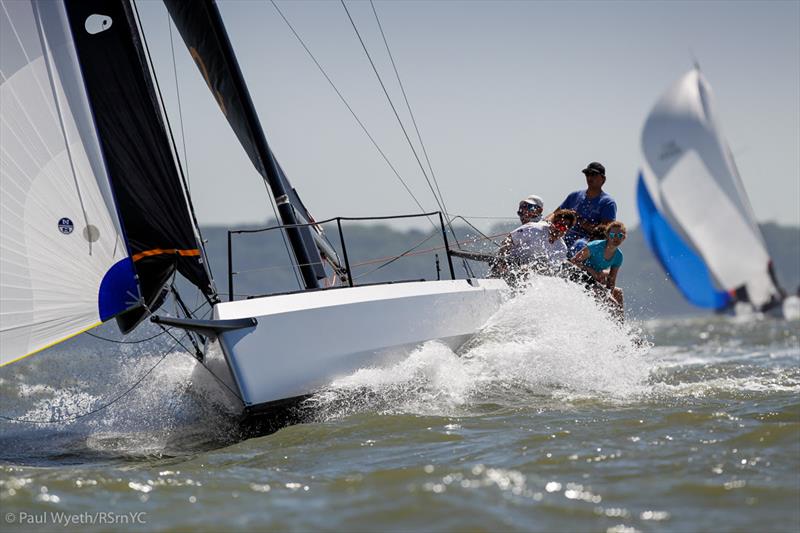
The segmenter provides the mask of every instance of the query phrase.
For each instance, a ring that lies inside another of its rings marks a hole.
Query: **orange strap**
[[[179,249],[153,249],[151,250],[147,250],[136,254],[132,256],[132,260],[135,262],[150,256],[168,254],[174,254],[182,256],[200,256],[200,249],[187,249],[183,250]]]

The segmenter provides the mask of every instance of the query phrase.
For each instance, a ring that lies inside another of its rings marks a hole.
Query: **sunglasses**
[[[529,204],[521,204],[517,212],[518,215],[528,211],[533,211],[540,208],[538,206]]]
[[[611,239],[624,239],[626,235],[624,232],[609,232],[608,237]]]

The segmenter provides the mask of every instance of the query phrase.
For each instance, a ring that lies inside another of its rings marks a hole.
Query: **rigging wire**
[[[74,421],[91,415],[106,409],[117,402],[137,388],[141,382],[155,370],[175,349],[180,344],[177,341],[169,350],[162,355],[160,359],[143,374],[127,389],[108,402],[100,406],[85,413],[65,418],[54,420],[36,420],[25,418],[10,417],[4,415],[0,415],[0,419],[16,422],[45,425],[48,424],[59,424]]]
[[[408,111],[424,156],[431,174],[438,196],[441,201],[441,206],[444,213],[447,213],[447,208],[436,177],[416,120],[409,101],[397,67],[389,46],[383,27],[374,4],[374,0],[370,0],[370,4],[373,12],[395,74]],[[457,236],[449,220],[448,220],[449,229],[458,243]]]
[[[312,60],[347,108],[353,117],[372,143],[378,152],[422,212],[426,211],[397,170],[380,147],[374,138],[348,102],[311,51],[280,9],[274,0],[270,0],[275,9]],[[435,223],[428,217],[427,218],[435,228]]]
[[[122,341],[101,336],[88,331],[84,333],[91,337],[108,342],[116,344],[140,344],[154,339],[164,334],[164,331],[150,337],[145,338],[132,341]],[[205,301],[190,311],[190,317],[192,316],[206,305],[210,305],[208,301]],[[173,272],[173,285],[174,283],[174,278],[175,274]],[[166,328],[162,328],[162,330]]]
[[[482,236],[485,240],[489,240],[494,244],[499,247],[499,245],[495,242],[493,238],[502,235],[507,235],[507,233],[503,233],[497,234],[491,237],[486,235],[464,217],[459,215],[454,215],[451,221],[458,219],[460,219],[466,223],[469,227]],[[488,218],[496,218],[494,217],[485,217]]]
[[[376,9],[373,0],[369,0],[373,12],[397,80],[413,125],[424,156],[431,174],[440,202],[443,213],[447,213],[447,210],[443,194],[442,194],[425,145],[424,143],[417,123],[392,54],[382,25]],[[460,248],[459,240],[451,221],[448,217],[447,224],[459,250]],[[472,269],[465,259],[461,259],[466,274],[470,277],[475,277]]]
[[[157,324],[163,331],[152,337],[135,341],[119,341],[98,336],[87,332],[91,336],[109,342],[120,344],[140,344],[166,334],[175,341],[171,348],[164,353],[158,360],[127,389],[102,405],[85,413],[55,420],[36,420],[25,418],[0,415],[0,419],[15,422],[43,425],[67,423],[90,416],[108,408],[132,392],[179,346],[183,349],[185,354],[191,357],[193,361],[201,366],[238,399],[242,400],[241,396],[215,374],[201,361],[196,358],[182,341],[189,336],[189,331],[185,332],[183,337],[179,338],[172,334],[171,328],[167,328],[161,324]],[[191,313],[193,314],[208,303],[204,302]],[[210,310],[202,316],[207,317]]]
[[[89,336],[100,340],[117,344],[138,344],[146,342],[162,336],[165,332],[163,331],[150,337],[133,341],[122,341],[101,336],[88,331],[84,333]]]
[[[432,193],[441,211],[446,212],[440,201],[415,148],[402,121],[383,81],[359,31],[344,1],[340,0],[343,7],[361,45],[385,95],[406,139]]]
[[[186,143],[186,137],[184,127],[184,122],[182,112],[182,106],[177,72],[176,59],[172,28],[172,22],[168,12],[166,13],[169,32],[169,36],[171,48],[172,62],[178,108],[179,121],[181,130],[181,135],[184,159],[186,170],[188,192],[191,193],[189,175],[189,164]]]
[[[214,297],[218,296],[211,277],[211,265],[204,246],[205,242],[202,237],[200,229],[195,213],[193,204],[189,190],[189,186],[180,161],[180,157],[176,157],[177,164],[180,175],[186,194],[192,218],[200,239],[201,248],[203,252],[203,256],[206,262],[206,267],[214,292]],[[140,19],[136,2],[132,2],[133,7],[137,20],[148,59],[153,70],[152,75],[160,99],[165,120],[174,151],[177,155],[177,148],[170,123],[167,116],[165,104],[160,89],[157,77],[155,75],[154,66],[150,54],[148,45],[144,35],[144,30]],[[170,22],[169,28],[170,34],[170,42],[172,50],[172,55],[176,84],[176,93],[178,90],[178,82],[175,64],[175,60],[174,47],[172,37],[172,26]],[[278,213],[268,186],[265,180],[263,180],[276,221],[280,220]],[[285,235],[281,232],[285,248],[290,257],[292,254]],[[303,287],[296,269],[293,270],[298,286]],[[181,126],[183,134],[183,125],[182,114],[179,112],[181,119]],[[184,156],[186,159],[185,144],[185,135],[184,138]],[[180,110],[180,97],[178,97],[179,107]]]
[[[420,246],[434,237],[438,234],[434,232],[429,236],[415,245],[411,248],[403,252],[399,255],[382,264],[370,271],[354,276],[354,279],[358,279],[371,274],[393,263],[403,257],[409,254]]]

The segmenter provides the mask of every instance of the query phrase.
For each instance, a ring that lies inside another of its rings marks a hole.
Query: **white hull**
[[[236,389],[244,404],[245,409],[310,394],[339,377],[345,376],[360,368],[379,365],[398,360],[426,341],[441,340],[455,349],[481,328],[501,304],[508,291],[506,282],[495,279],[410,282],[336,289],[271,296],[216,304],[213,318],[219,320],[256,318],[257,326],[221,333],[218,338],[227,365],[220,365],[209,359],[209,368]],[[224,366],[228,367],[231,375],[225,375]]]

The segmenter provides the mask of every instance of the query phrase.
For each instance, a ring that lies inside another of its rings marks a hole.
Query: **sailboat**
[[[129,0],[0,0],[2,132],[2,225],[0,229],[0,364],[13,363],[113,319],[125,335],[149,317],[163,327],[184,329],[203,345],[197,359],[230,388],[244,417],[257,417],[312,394],[331,380],[361,368],[399,358],[428,341],[437,340],[455,348],[469,339],[501,305],[509,287],[499,279],[457,279],[448,254],[451,279],[356,285],[347,262],[328,242],[290,183],[267,142],[215,1],[164,0],[168,11],[215,100],[257,171],[268,184],[304,288],[291,293],[223,300],[212,278],[188,189],[174,145],[135,5]],[[158,316],[177,272],[199,290],[212,308],[211,318]],[[326,287],[327,269],[337,274],[338,285]]]
[[[737,302],[745,302],[759,311],[780,312],[784,293],[776,279],[773,266],[731,152],[720,130],[714,107],[712,90],[699,68],[695,67],[674,83],[656,103],[645,122],[641,137],[644,162],[638,178],[637,199],[642,231],[649,247],[676,286],[687,300],[698,307],[720,311],[733,309]]]

